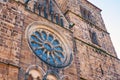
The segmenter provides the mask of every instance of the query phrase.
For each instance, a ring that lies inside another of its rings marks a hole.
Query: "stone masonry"
[[[39,71],[38,67],[41,67],[44,72],[45,70],[45,72],[50,69],[48,65],[43,62],[35,55],[34,55],[29,46],[27,41],[26,34],[30,34],[25,31],[29,28],[30,24],[38,21],[39,22],[44,24],[53,29],[54,35],[56,31],[57,32],[62,36],[64,37],[63,41],[66,40],[66,45],[70,46],[68,50],[71,50],[73,57],[73,59],[71,63],[67,68],[57,69],[52,69],[58,71],[59,71],[59,75],[61,78],[61,75],[67,75],[61,80],[120,80],[120,61],[117,57],[115,50],[111,41],[110,36],[106,29],[104,22],[101,15],[101,9],[100,9],[88,1],[86,0],[52,0],[54,5],[54,15],[57,14],[59,15],[59,19],[61,19],[61,15],[64,25],[62,23],[57,23],[57,20],[53,19],[53,21],[50,20],[50,15],[47,11],[48,16],[47,20],[43,14],[39,15],[37,9],[34,13],[33,6],[34,0],[30,0],[29,5],[28,3],[29,9],[29,10],[26,9],[26,5],[24,1],[25,0],[0,0],[0,80],[32,80],[30,79],[25,79],[26,77],[27,72],[31,71],[33,65],[37,66],[37,67],[33,67],[34,69]],[[41,79],[46,75],[41,72],[41,74],[40,72],[41,78],[39,79],[32,79],[35,80],[43,80]],[[45,1],[43,0],[35,0],[38,1]]]

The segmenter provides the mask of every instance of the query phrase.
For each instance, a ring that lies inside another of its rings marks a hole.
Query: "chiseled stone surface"
[[[120,62],[117,56],[111,41],[109,34],[106,29],[103,21],[101,15],[101,10],[86,0],[55,0],[58,7],[54,9],[60,12],[60,14],[64,13],[64,20],[65,20],[64,24],[65,24],[64,28],[57,24],[48,20],[43,17],[39,16],[36,14],[32,12],[25,9],[24,0],[5,0],[8,2],[4,2],[4,0],[0,0],[0,80],[23,80],[26,78],[26,74],[30,69],[34,69],[40,71],[40,67],[45,72],[50,69],[48,65],[47,65],[36,57],[33,53],[28,44],[27,37],[26,39],[26,34],[30,34],[25,32],[26,31],[31,23],[37,21],[45,23],[45,25],[53,25],[51,26],[50,26],[54,31],[59,33],[61,36],[65,36],[63,40],[67,40],[67,41],[66,45],[70,45],[70,50],[72,51],[73,55],[73,60],[71,64],[71,65],[64,69],[60,69],[59,72],[59,76],[61,77],[65,76],[64,80],[120,80]],[[95,17],[96,23],[92,23],[82,17],[82,15],[80,12],[80,6],[84,6],[87,10],[91,11],[93,16]],[[90,31],[92,31],[96,32],[98,43],[99,45],[92,43],[90,35]],[[69,25],[67,24],[71,22],[75,24],[72,28],[68,29]],[[41,71],[42,77],[46,75],[42,72]],[[33,65],[37,65],[37,67],[32,67]],[[30,6],[34,6],[30,5],[28,6]]]

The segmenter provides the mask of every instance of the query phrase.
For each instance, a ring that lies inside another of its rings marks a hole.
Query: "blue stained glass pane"
[[[43,52],[43,50],[37,50],[34,52],[38,55],[41,55]]]
[[[56,60],[58,64],[61,64],[61,62],[59,58],[57,57],[56,56]]]
[[[53,39],[53,36],[51,35],[48,36],[48,40],[50,43]]]
[[[45,43],[44,46],[49,52],[50,50],[51,52],[52,48],[49,44]]]
[[[43,55],[42,59],[46,61],[47,59],[47,54],[45,53],[43,53]]]
[[[46,32],[42,31],[43,40],[46,40],[47,38],[47,36]]]
[[[41,38],[42,38],[39,32],[37,30],[35,33],[37,37],[38,37],[40,42],[42,42]]]
[[[39,47],[40,45],[36,43],[32,42],[31,41],[31,46],[34,47]]]
[[[54,61],[51,55],[50,56],[50,63],[53,64],[54,64]]]
[[[58,40],[54,40],[53,43],[53,45],[58,45],[59,43],[59,41]]]
[[[59,40],[54,38],[54,37],[51,33],[49,34],[45,31],[38,30],[34,32],[33,33],[30,38],[30,44],[32,49],[34,53],[35,55],[36,53],[36,57],[37,56],[43,61],[51,65],[61,66],[61,65],[63,61],[62,59],[65,58],[65,55],[64,55],[62,46],[60,46]],[[52,52],[53,51],[55,52]]]
[[[55,50],[63,51],[62,47],[58,46],[60,47],[55,47]]]
[[[32,37],[31,35],[32,40],[39,42],[39,39],[36,37],[32,35]]]
[[[40,35],[38,31],[36,31],[35,33],[39,38]]]

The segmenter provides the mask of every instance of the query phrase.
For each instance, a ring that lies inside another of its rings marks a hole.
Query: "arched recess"
[[[42,79],[45,74],[44,70],[39,66],[37,65],[32,65],[28,67],[26,71],[25,78],[25,80],[42,80]]]

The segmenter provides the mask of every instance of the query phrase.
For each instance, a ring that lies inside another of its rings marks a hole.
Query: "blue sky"
[[[120,0],[87,0],[89,1],[101,9],[102,9],[102,13],[101,11],[103,19],[107,29],[110,34],[112,41],[118,56],[120,59]]]

